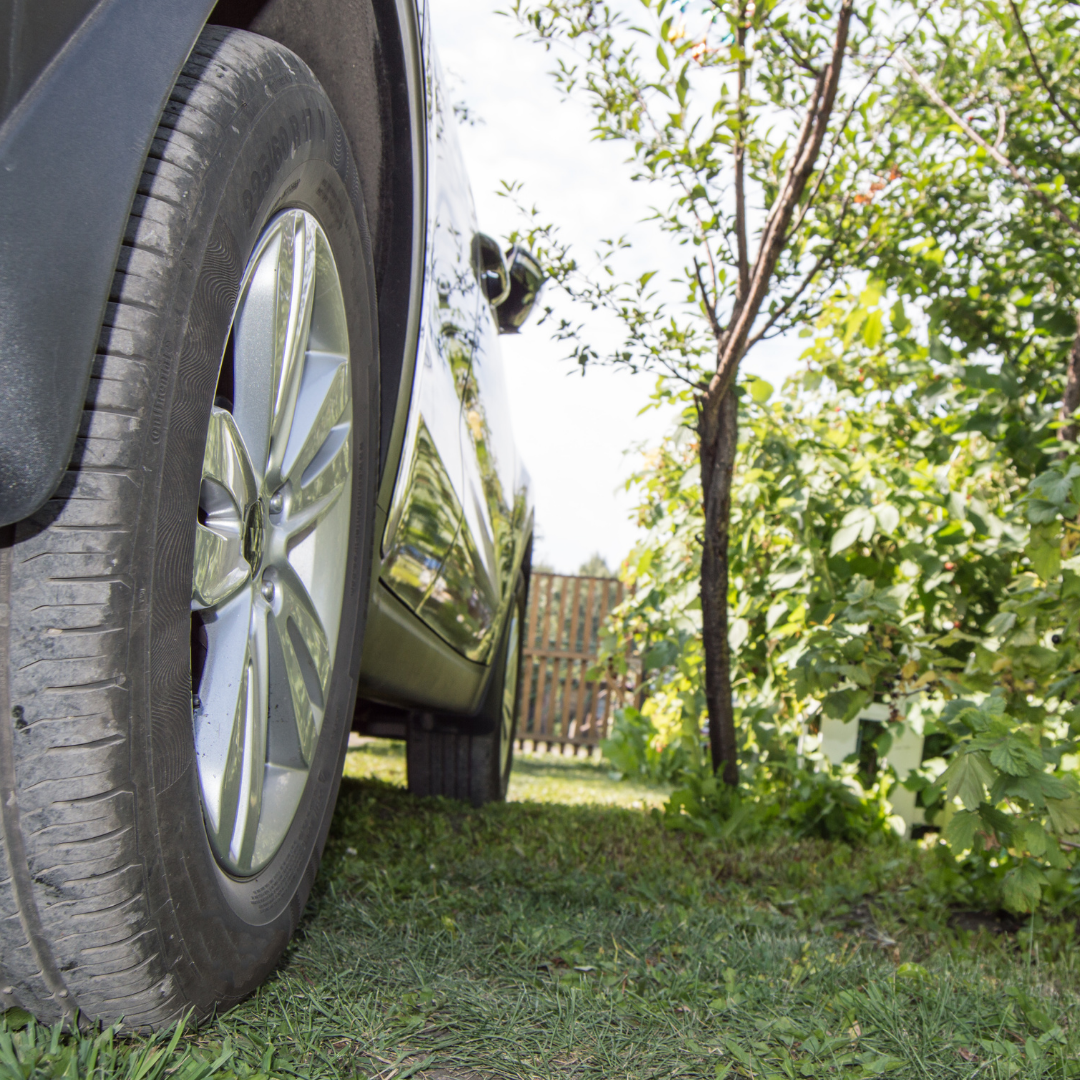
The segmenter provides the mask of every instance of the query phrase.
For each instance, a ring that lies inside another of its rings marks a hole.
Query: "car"
[[[303,913],[327,836],[351,731],[406,739],[410,790],[482,803],[504,798],[512,753],[533,521],[529,480],[511,430],[498,333],[518,331],[543,285],[536,259],[480,233],[425,7],[410,0],[71,0],[62,5],[15,3],[7,5],[0,131],[0,712],[0,1008],[22,1007],[45,1022],[116,1021],[144,1030],[227,1007],[248,995],[273,968]]]

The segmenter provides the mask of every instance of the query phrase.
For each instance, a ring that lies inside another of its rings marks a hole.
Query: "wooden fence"
[[[539,749],[594,748],[607,736],[614,709],[633,699],[638,677],[632,663],[628,677],[605,671],[599,679],[587,679],[586,674],[594,664],[600,632],[607,614],[624,599],[624,586],[614,578],[571,576],[535,572],[531,577],[523,655],[524,662],[517,739],[518,747]]]

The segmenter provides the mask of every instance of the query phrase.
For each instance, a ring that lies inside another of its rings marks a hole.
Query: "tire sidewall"
[[[204,174],[182,252],[172,311],[162,338],[144,468],[157,477],[156,490],[144,498],[135,586],[137,612],[131,646],[144,662],[133,665],[133,773],[137,794],[137,826],[153,908],[161,912],[162,945],[189,1001],[200,1012],[238,1000],[267,975],[295,928],[314,879],[336,797],[354,700],[372,551],[378,388],[375,304],[371,257],[355,168],[339,121],[309,71],[258,86],[259,112],[244,104]],[[212,854],[204,826],[195,757],[191,708],[190,605],[194,539],[205,439],[223,352],[244,268],[267,224],[288,207],[308,210],[319,220],[334,253],[346,302],[353,383],[354,460],[352,514],[357,524],[350,539],[341,628],[322,732],[294,823],[273,861],[253,878],[239,881],[224,874]]]
[[[525,587],[523,576],[519,575],[499,645],[497,665],[492,673],[484,710],[492,727],[488,733],[473,737],[486,755],[485,784],[490,793],[483,798],[505,801],[513,765],[513,751],[519,716],[523,652]],[[518,620],[517,665],[514,715],[505,767],[501,765],[503,736],[502,719],[503,698],[509,666],[510,635],[515,614]]]
[[[508,791],[511,772],[513,767],[514,745],[520,718],[521,700],[520,700],[523,669],[527,586],[523,573],[515,592],[511,610],[511,617],[516,613],[518,622],[516,681],[514,692],[514,713],[505,768],[501,770],[498,779],[499,800],[505,800]],[[501,758],[501,747],[497,746],[495,754],[496,770],[499,771],[499,762]],[[504,661],[503,677],[500,681],[500,704],[506,676],[506,666]],[[500,722],[498,730],[500,740],[502,730]],[[508,618],[508,633],[512,622]]]

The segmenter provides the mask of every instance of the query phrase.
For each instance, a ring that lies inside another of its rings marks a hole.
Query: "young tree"
[[[892,54],[874,53],[869,22],[872,4],[856,12],[854,0],[818,0],[797,4],[768,0],[706,3],[700,13],[659,0],[641,0],[636,20],[594,0],[515,0],[513,10],[536,42],[560,50],[555,78],[564,94],[583,96],[594,114],[596,138],[626,145],[634,178],[662,192],[654,221],[689,251],[690,259],[662,274],[686,290],[681,304],[659,294],[653,271],[623,283],[612,270],[621,244],[612,244],[601,260],[610,277],[583,275],[553,229],[534,224],[529,240],[540,247],[555,279],[578,301],[615,313],[626,338],[614,355],[601,357],[583,338],[582,328],[564,320],[557,329],[581,364],[602,360],[660,372],[692,390],[704,513],[700,587],[707,705],[713,766],[730,785],[738,781],[728,630],[730,500],[738,430],[737,377],[742,360],[758,343],[811,319],[857,249],[857,154],[869,121],[873,79]]]

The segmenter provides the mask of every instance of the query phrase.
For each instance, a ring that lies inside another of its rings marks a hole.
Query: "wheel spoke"
[[[212,607],[224,601],[247,581],[251,570],[242,554],[241,536],[238,529],[233,531],[208,527],[198,524],[196,528],[193,585],[192,608],[196,610]]]
[[[282,467],[283,475],[298,488],[319,472],[324,464],[320,453],[350,404],[349,365],[348,356],[308,351],[285,456]]]
[[[329,686],[331,666],[327,636],[306,588],[293,571],[287,565],[279,570],[276,582],[281,598],[275,602],[275,623],[283,653],[301,753],[306,764],[310,765],[322,720],[322,715]]]
[[[248,642],[253,603],[253,591],[248,588],[217,609],[204,625],[207,641],[207,657],[193,711],[197,760],[208,829],[220,854],[227,853],[236,822],[237,800],[243,757],[244,730],[239,705],[247,692]]]
[[[315,231],[307,216],[297,213],[284,217],[278,257],[277,298],[275,314],[275,342],[269,456],[266,472],[268,487],[275,488],[281,484],[283,463],[288,444],[305,364],[315,287],[316,247]]]
[[[218,393],[232,400],[228,411],[215,407],[209,425],[196,532],[193,594],[193,715],[199,777],[207,831],[217,859],[228,872],[246,877],[257,873],[275,857],[299,809],[323,725],[341,619],[350,534],[355,525],[350,515],[353,460],[352,389],[348,325],[340,278],[328,239],[311,213],[289,208],[267,226],[247,263],[232,323],[232,348],[224,353],[232,377],[219,382]]]
[[[289,505],[288,517],[282,524],[290,537],[304,533],[324,517],[346,488],[351,471],[351,427],[346,423],[333,428],[322,449],[327,452],[316,462],[319,471],[309,475],[308,483],[294,492]]]
[[[268,696],[267,613],[265,605],[254,600],[250,588],[216,613],[213,621],[207,623],[208,660],[201,684],[203,696],[195,710],[196,752],[208,830],[216,851],[240,869],[251,862],[259,823],[266,759]]]
[[[231,413],[215,406],[211,414],[204,457],[202,476],[227,492],[239,515],[258,497],[258,484],[250,458],[239,430]]]
[[[256,602],[253,606],[242,689],[238,701],[237,727],[243,724],[243,759],[239,771],[240,782],[236,795],[236,819],[229,846],[230,859],[241,869],[250,868],[262,811],[263,786],[266,768],[266,748],[268,713],[268,677],[267,612],[263,604]]]
[[[193,585],[192,606],[196,611],[223,603],[247,581],[252,569],[244,556],[242,532],[245,512],[257,497],[257,483],[244,442],[230,413],[215,406],[211,413],[202,469],[200,508],[204,521],[197,523],[193,567]]]

